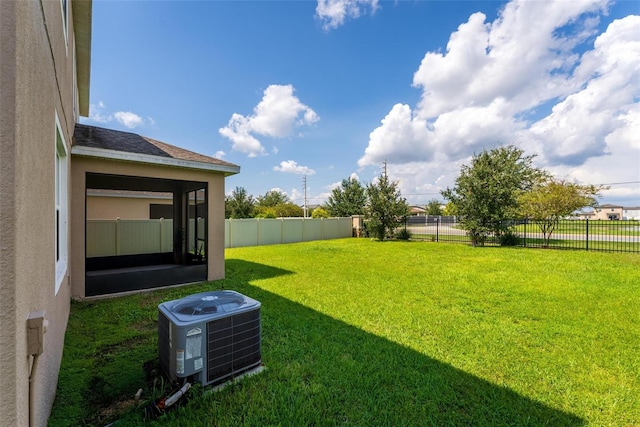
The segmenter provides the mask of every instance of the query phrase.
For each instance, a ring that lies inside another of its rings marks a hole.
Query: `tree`
[[[322,207],[318,206],[312,212],[311,217],[314,218],[328,218],[330,217],[329,212]]]
[[[528,219],[533,220],[543,234],[544,247],[548,247],[550,238],[560,220],[570,215],[574,212],[588,206],[596,206],[598,193],[608,187],[589,185],[581,185],[563,180],[549,179],[549,180],[520,195],[519,200],[521,215]]]
[[[385,173],[378,178],[377,183],[372,183],[367,186],[366,193],[365,220],[368,228],[380,241],[384,240],[386,235],[391,235],[398,226],[405,220],[409,213],[409,207],[397,188],[397,182],[390,182]]]
[[[270,207],[265,207],[261,208],[257,208],[256,211],[255,218],[266,218],[273,219],[277,218],[277,216],[274,208]]]
[[[351,178],[342,180],[340,187],[333,189],[331,194],[326,202],[325,207],[331,216],[336,217],[345,217],[363,214],[367,198],[366,199],[365,189],[358,180]]]
[[[258,196],[256,205],[260,207],[275,207],[276,205],[289,203],[290,201],[287,195],[278,190],[271,190],[266,192],[265,196]]]
[[[457,215],[457,211],[455,205],[452,203],[454,202],[449,201],[445,206],[445,207],[442,214],[445,216],[452,216]]]
[[[277,217],[303,217],[304,213],[303,208],[291,202],[283,203],[274,206],[273,208],[275,211]]]
[[[266,192],[264,196],[258,196],[254,210],[255,216],[259,218],[270,218],[296,216],[302,216],[302,208],[295,205],[289,200],[288,196],[279,190],[271,190]]]
[[[251,218],[253,215],[255,201],[252,196],[247,194],[245,188],[241,187],[236,187],[229,196],[225,197],[225,218],[231,218],[235,219],[244,218]]]
[[[277,205],[273,206],[256,206],[255,211],[256,217],[261,218],[269,218],[292,217],[303,217],[303,209],[299,206],[293,203],[290,202],[286,203],[281,203]]]
[[[489,151],[485,150],[478,155],[474,155],[471,161],[471,165],[463,165],[453,188],[448,188],[440,193],[443,197],[453,203],[459,216],[462,228],[466,230],[471,239],[473,245],[482,245],[489,234],[500,236],[506,229],[505,220],[510,219],[517,215],[518,198],[522,193],[532,189],[535,185],[545,180],[549,176],[546,172],[533,166],[532,161],[535,156],[525,156],[523,150],[512,145],[496,148]]]
[[[443,214],[443,210],[441,206],[441,202],[435,199],[431,199],[427,204],[426,207],[427,215],[436,216],[440,216]]]

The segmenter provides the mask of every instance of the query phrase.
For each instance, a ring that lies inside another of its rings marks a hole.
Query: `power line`
[[[596,185],[619,185],[636,184],[640,184],[640,181],[631,181],[629,182],[621,182],[613,183],[595,184]]]

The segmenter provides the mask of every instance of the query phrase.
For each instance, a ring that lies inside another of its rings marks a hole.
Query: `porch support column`
[[[174,182],[173,201],[173,217],[174,253],[174,262],[177,264],[186,264],[186,252],[185,245],[186,221],[188,217],[186,213],[187,206],[186,195],[184,185],[180,182]]]

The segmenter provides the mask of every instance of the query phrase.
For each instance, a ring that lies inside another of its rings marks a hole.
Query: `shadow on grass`
[[[157,305],[161,302],[208,290],[232,289],[262,302],[262,355],[266,371],[220,391],[197,398],[161,417],[156,423],[163,426],[207,426],[330,425],[346,424],[367,426],[376,425],[408,426],[447,425],[584,425],[584,420],[527,398],[506,388],[495,385],[418,352],[362,330],[259,287],[258,281],[294,273],[266,265],[229,258],[226,262],[226,280],[163,290],[77,306],[72,310],[68,334],[79,338],[66,341],[58,392],[67,396],[54,404],[55,425],[104,425],[105,416],[95,417],[102,409],[94,405],[90,407],[91,415],[81,406],[75,411],[71,406],[79,396],[91,396],[92,377],[104,377],[113,400],[120,396],[132,396],[141,383],[115,379],[114,371],[124,371],[129,376],[143,377],[141,362],[157,358]],[[103,341],[89,354],[81,353],[83,343],[92,332],[86,328],[98,330]],[[130,409],[117,425],[147,425],[139,409]],[[115,319],[133,306],[139,311],[134,320],[129,314],[111,327],[102,319]],[[129,347],[126,352],[115,352],[116,360],[105,359],[103,352],[125,344]],[[121,332],[133,324],[138,328],[134,340]],[[71,383],[63,378],[83,375],[89,371],[94,376]],[[63,390],[74,386],[77,390]]]
[[[267,368],[264,373],[212,398],[216,403],[212,419],[219,420],[227,414],[237,414],[237,422],[247,425],[332,425],[345,423],[363,425],[583,425],[584,421],[573,415],[554,409],[502,387],[495,385],[417,352],[362,330],[250,284],[252,280],[280,275],[283,271],[268,266],[232,259],[227,261],[229,275],[243,282],[240,292],[262,302],[263,361]]]

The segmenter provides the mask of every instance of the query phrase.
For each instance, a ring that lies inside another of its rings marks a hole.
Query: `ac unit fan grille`
[[[226,378],[243,372],[261,363],[261,339],[260,310],[254,310],[233,316],[212,321],[207,324],[207,384],[220,382]]]

